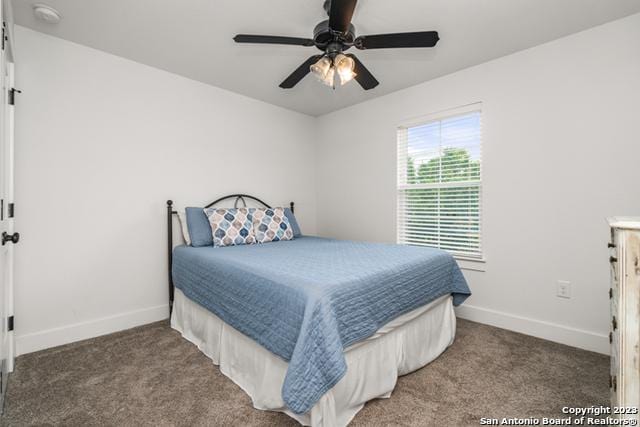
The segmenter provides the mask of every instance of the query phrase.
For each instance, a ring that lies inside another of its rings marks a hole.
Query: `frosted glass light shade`
[[[323,57],[315,63],[310,66],[310,71],[321,81],[325,80],[328,74],[332,67],[331,61],[327,56]]]
[[[328,86],[333,88],[335,86],[334,84],[335,74],[335,70],[332,66],[327,72],[325,78],[321,80],[324,84]]]
[[[342,54],[338,54],[334,60],[334,66],[338,73],[340,80],[342,86],[352,80],[356,75],[354,71],[355,64],[354,60],[350,57]]]

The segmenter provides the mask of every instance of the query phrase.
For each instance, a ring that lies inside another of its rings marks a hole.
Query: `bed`
[[[338,240],[307,236],[273,243],[224,247],[173,246],[172,219],[176,213],[168,201],[169,250],[171,326],[193,343],[250,396],[256,409],[283,411],[304,425],[322,426],[347,425],[368,400],[390,396],[398,376],[418,369],[435,359],[452,343],[455,335],[454,305],[459,305],[471,294],[455,260],[447,253],[438,249]],[[235,206],[249,199],[269,207],[259,199],[246,195],[230,195],[212,202],[208,207],[232,198]]]

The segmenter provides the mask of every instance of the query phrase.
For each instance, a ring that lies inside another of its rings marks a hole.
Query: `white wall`
[[[165,318],[167,314],[167,281],[165,200],[172,198],[180,205],[198,205],[230,192],[248,192],[280,206],[294,199],[303,231],[314,234],[316,220],[313,136],[315,119],[79,45],[16,26],[17,85],[23,92],[16,101],[16,229],[23,237],[16,247],[15,300],[17,351],[23,353]]]
[[[483,221],[486,262],[483,272],[469,271],[465,273],[474,294],[458,313],[465,317],[592,350],[607,352],[609,267],[606,246],[608,238],[607,215],[640,215],[640,127],[640,14],[593,29],[360,104],[319,118],[321,139],[317,148],[318,224],[320,235],[388,242],[395,242],[396,180],[396,125],[405,120],[479,101],[483,102]],[[556,280],[571,280],[574,295],[568,300],[556,297]]]

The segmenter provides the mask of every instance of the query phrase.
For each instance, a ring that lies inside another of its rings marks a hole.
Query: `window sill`
[[[471,258],[459,257],[454,256],[454,258],[457,262],[460,269],[465,270],[471,271],[486,272],[486,261],[484,258],[478,259]]]

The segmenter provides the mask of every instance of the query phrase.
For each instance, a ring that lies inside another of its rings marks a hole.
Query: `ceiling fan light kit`
[[[319,81],[335,89],[335,84],[336,76],[338,77],[341,85],[345,84],[352,80],[357,75],[354,71],[355,63],[353,59],[341,53],[336,55],[332,58],[328,55],[322,57],[310,67],[310,71],[314,74]]]
[[[315,47],[325,53],[310,57],[279,85],[282,89],[291,89],[308,74],[312,73],[323,83],[334,88],[337,76],[342,86],[354,79],[367,91],[376,87],[379,83],[364,65],[352,54],[343,53],[352,47],[360,50],[371,49],[396,48],[425,48],[434,47],[439,40],[438,32],[430,31],[360,36],[356,37],[355,27],[351,22],[357,0],[325,0],[324,7],[329,16],[328,20],[319,23],[315,28],[313,34],[313,39],[277,36],[238,34],[233,39],[238,43],[279,44]]]

